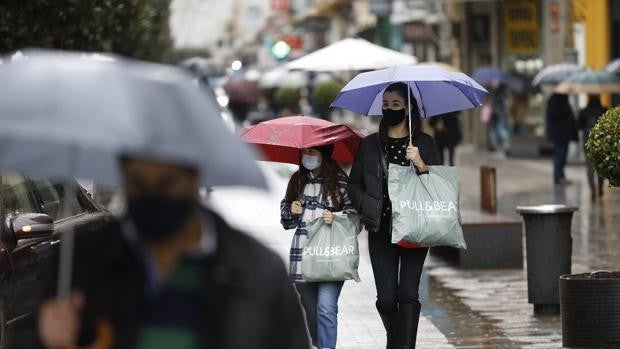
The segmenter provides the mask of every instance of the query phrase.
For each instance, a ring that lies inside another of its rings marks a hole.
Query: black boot
[[[396,344],[397,336],[396,336],[398,324],[398,312],[394,312],[390,314],[385,314],[379,313],[385,329],[387,338],[386,343],[386,349],[397,349]]]
[[[418,302],[412,304],[399,304],[399,324],[400,328],[397,349],[415,349],[419,319],[421,307],[420,303]]]

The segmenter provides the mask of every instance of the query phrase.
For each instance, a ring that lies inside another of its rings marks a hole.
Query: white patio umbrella
[[[293,70],[318,71],[348,71],[373,70],[385,68],[393,66],[412,65],[417,63],[416,57],[376,45],[363,39],[351,38],[347,38],[322,48],[302,57],[287,64],[286,68]]]
[[[259,87],[264,88],[287,87],[295,88],[299,88],[308,85],[308,80],[305,72],[297,71],[291,71],[284,66],[279,66],[267,72],[262,75],[259,81]]]

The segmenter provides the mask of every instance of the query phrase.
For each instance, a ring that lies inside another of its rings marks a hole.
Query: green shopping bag
[[[392,242],[397,243],[403,240],[409,242],[422,244],[428,246],[449,246],[466,249],[466,246],[460,221],[459,204],[459,193],[460,185],[457,172],[453,167],[439,166],[429,166],[429,174],[417,175],[414,169],[410,167],[389,164],[388,190],[392,205]]]
[[[312,282],[354,280],[359,282],[358,268],[359,262],[359,250],[357,236],[360,231],[360,221],[358,216],[334,213],[334,221],[330,224],[326,224],[321,216],[309,222],[306,227],[308,234],[303,250],[301,265],[301,272],[304,280]]]

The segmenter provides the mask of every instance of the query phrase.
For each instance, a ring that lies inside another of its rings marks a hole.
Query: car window
[[[32,179],[35,189],[42,201],[45,212],[55,220],[61,219],[76,215],[87,211],[87,207],[83,205],[82,201],[79,198],[80,193],[78,192],[68,198],[65,194],[66,190],[64,185],[59,183],[53,182],[47,179]],[[68,207],[68,212],[63,211]]]
[[[5,214],[33,213],[37,211],[29,193],[28,185],[24,177],[18,174],[10,173],[2,173],[2,198],[5,208]]]

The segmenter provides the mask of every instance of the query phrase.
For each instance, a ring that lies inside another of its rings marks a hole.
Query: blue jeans
[[[567,160],[568,146],[568,142],[554,142],[553,159],[554,170],[553,174],[554,178],[554,183],[557,184],[562,180],[565,179],[565,175],[564,170]]]
[[[300,282],[295,284],[297,290],[300,295],[301,301],[305,311],[308,327],[313,344],[319,348],[327,348],[331,349],[336,348],[338,320],[337,322],[338,308],[338,301],[344,282],[340,281],[337,282]]]

